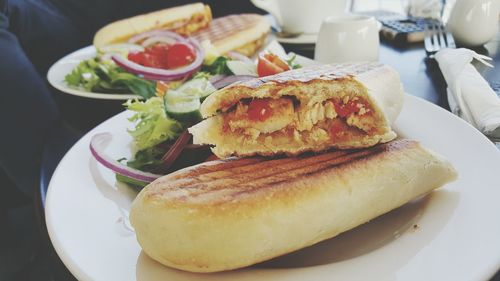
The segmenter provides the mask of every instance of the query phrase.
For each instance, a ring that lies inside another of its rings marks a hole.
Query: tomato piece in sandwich
[[[270,107],[269,100],[267,99],[253,99],[250,103],[248,107],[248,115],[251,120],[260,121],[264,121],[268,118],[273,114],[272,108]]]
[[[257,70],[259,77],[262,77],[272,75],[283,72],[289,70],[290,70],[290,68],[287,63],[280,59],[277,55],[271,54],[264,54],[263,56],[259,56],[257,68]]]

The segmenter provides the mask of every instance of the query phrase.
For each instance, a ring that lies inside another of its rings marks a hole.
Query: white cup
[[[254,5],[270,13],[275,17],[283,31],[290,33],[316,33],[319,31],[322,20],[328,16],[341,14],[345,12],[347,5],[347,0],[265,0],[250,0]]]
[[[346,14],[347,15],[327,17],[322,23],[315,49],[315,60],[325,63],[334,63],[364,61],[378,61],[379,55],[379,38],[377,21],[372,17],[358,15]]]
[[[455,40],[459,45],[468,46],[479,46],[484,44],[491,40],[498,32],[498,18],[500,10],[500,0],[458,0],[453,7],[446,25],[447,29],[450,30]]]

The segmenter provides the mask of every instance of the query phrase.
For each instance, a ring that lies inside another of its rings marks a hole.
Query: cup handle
[[[278,6],[276,0],[251,0],[251,1],[255,6],[268,12],[275,18],[280,26],[282,25],[282,20]]]

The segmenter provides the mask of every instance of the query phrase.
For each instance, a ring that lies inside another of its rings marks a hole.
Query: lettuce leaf
[[[123,72],[121,73],[116,73],[109,77],[113,80],[111,80],[111,85],[119,87],[123,85],[128,88],[131,92],[144,98],[144,99],[148,99],[155,96],[156,88],[156,83],[151,81],[146,80],[139,77],[130,73]]]
[[[174,119],[168,117],[165,112],[163,99],[160,97],[154,97],[144,101],[134,100],[130,100],[125,103],[125,107],[129,110],[137,112],[128,120],[136,124],[134,129],[129,131],[130,135],[134,138],[134,144],[138,151],[152,147],[162,142],[175,139],[183,130],[182,124]]]
[[[165,154],[168,150],[166,146],[156,145],[157,146],[150,147],[139,151],[135,154],[134,159],[127,161],[127,166],[136,169],[143,171],[156,173],[159,166],[163,163],[161,159]]]
[[[65,80],[68,85],[76,88],[81,87],[87,91],[91,92],[114,93],[132,93],[140,96],[146,99],[155,96],[156,87],[156,83],[139,77],[136,75],[126,72],[115,64],[113,61],[107,60],[103,60],[98,57],[96,57],[80,62],[70,73],[65,76]]]

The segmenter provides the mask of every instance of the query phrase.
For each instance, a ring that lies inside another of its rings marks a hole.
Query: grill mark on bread
[[[182,170],[174,174],[165,176],[153,183],[156,187],[148,193],[148,197],[158,197],[167,198],[171,202],[183,202],[216,204],[233,200],[272,188],[278,189],[286,188],[287,183],[296,181],[306,177],[317,175],[329,170],[341,168],[342,166],[359,163],[361,161],[366,161],[380,154],[399,150],[417,145],[416,141],[399,140],[366,149],[341,151],[334,151],[318,155],[307,155],[291,158],[270,159],[262,158],[247,158],[218,161],[214,164],[203,164]]]
[[[186,182],[180,185],[172,184],[176,185],[176,188],[183,187],[194,190],[196,192],[190,194],[195,196],[198,194],[195,190],[203,190],[204,186],[208,186],[212,190],[227,188],[227,182],[228,180],[238,186],[244,186],[245,182],[255,183],[277,175],[289,173],[301,168],[296,166],[297,158],[282,158],[284,159],[266,160],[253,164],[226,170],[209,174],[204,174],[197,177],[193,178],[193,182]],[[347,153],[343,151],[339,151],[331,154],[320,155],[323,157],[308,157],[303,160],[302,165],[308,165],[316,162],[316,165],[325,162],[335,160]]]
[[[201,41],[205,40],[209,40],[213,43],[222,40],[227,37],[245,30],[249,29],[258,24],[261,19],[261,16],[254,14],[240,14],[238,15],[231,15],[214,19],[207,28],[199,31],[193,35],[197,40]]]
[[[234,197],[245,195],[268,188],[278,187],[286,188],[287,183],[296,181],[298,177],[307,177],[322,173],[324,171],[336,168],[336,167],[351,163],[361,158],[370,157],[383,151],[381,150],[373,150],[363,150],[352,153],[336,158],[332,159],[332,161],[325,161],[312,166],[300,167],[293,169],[292,173],[285,171],[278,174],[263,178],[260,179],[248,185],[239,186],[239,190],[230,194]]]
[[[169,180],[173,180],[180,179],[188,177],[194,177],[203,174],[214,172],[231,168],[236,167],[240,167],[262,161],[259,157],[249,158],[240,158],[237,162],[235,157],[226,159],[213,161],[206,163],[201,164],[196,166],[196,169],[186,169],[180,170],[169,175]]]
[[[213,190],[213,183],[219,180],[226,181],[234,179],[240,181],[244,179],[252,179],[252,180],[271,175],[276,174],[289,169],[293,169],[296,165],[297,159],[305,158],[301,165],[306,165],[330,160],[334,158],[342,156],[348,153],[348,151],[336,151],[330,153],[318,155],[314,157],[308,156],[301,156],[294,158],[245,158],[222,162],[214,165],[206,164],[202,164],[186,171],[182,170],[173,177],[168,176],[163,179],[162,185],[165,184],[164,189],[177,188],[196,188],[198,184],[210,183]]]

